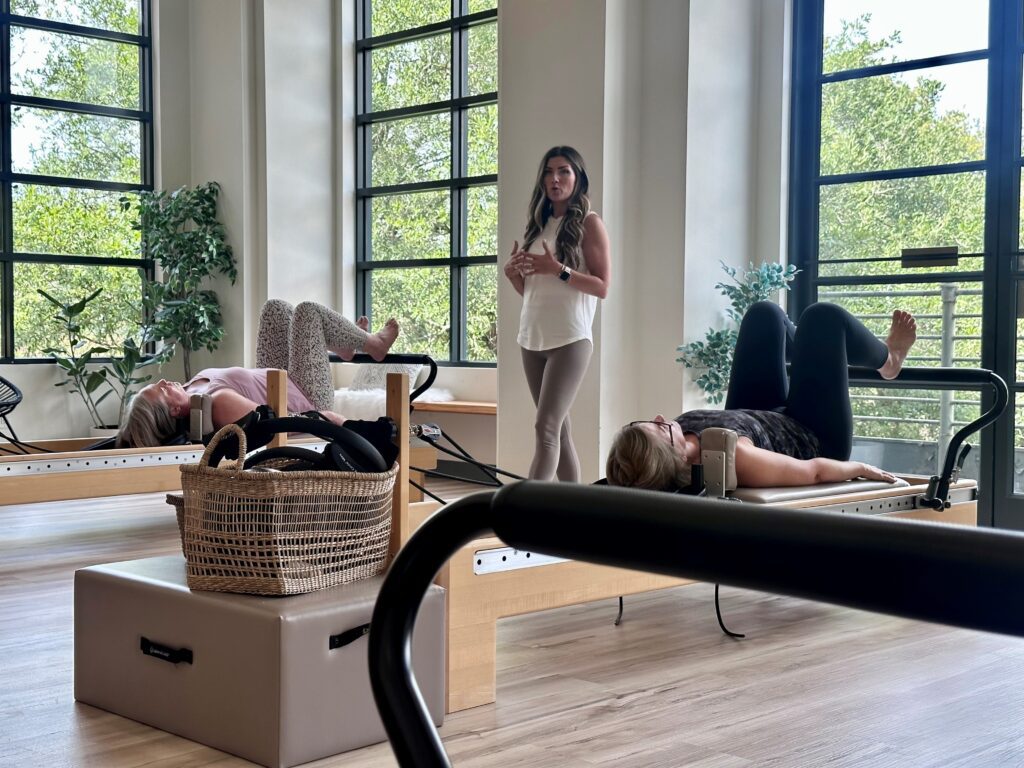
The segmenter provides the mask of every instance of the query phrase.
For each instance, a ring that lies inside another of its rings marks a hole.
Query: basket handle
[[[236,462],[236,473],[242,473],[244,466],[244,458],[247,452],[246,432],[236,423],[230,423],[221,428],[212,438],[206,448],[200,460],[200,466],[209,466],[210,459],[216,447],[221,440],[231,434],[236,434],[239,442],[238,459]]]

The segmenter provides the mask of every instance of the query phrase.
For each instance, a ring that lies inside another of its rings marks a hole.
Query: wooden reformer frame
[[[523,563],[531,556],[513,549],[494,536],[475,540],[460,548],[443,566],[436,581],[447,589],[447,664],[446,711],[450,713],[496,701],[496,627],[498,619],[539,611],[689,584],[694,581],[587,563],[547,558]],[[778,506],[826,510],[853,505],[852,512],[973,526],[977,523],[977,485],[972,479],[950,482],[948,474],[944,479],[907,476],[908,486],[782,502]],[[990,383],[996,391],[996,403],[987,413],[957,434],[950,445],[946,466],[951,469],[963,437],[993,421],[1006,406],[1006,384],[992,373],[969,370],[936,383],[935,376],[909,375],[907,386],[926,384],[947,388],[976,389]],[[402,507],[401,518],[396,517],[393,535],[399,547],[440,505],[435,502],[421,502]],[[477,572],[484,555],[496,554],[519,565],[505,569]],[[937,480],[949,503],[933,504]],[[879,380],[874,372],[857,371],[856,379],[872,382]],[[389,413],[392,417],[391,388],[389,380]],[[399,435],[407,435],[409,430],[399,427]],[[927,506],[919,505],[918,500],[931,500]]]
[[[181,489],[179,464],[198,462],[205,446],[192,444],[135,449],[84,450],[96,439],[71,439],[35,441],[31,444],[53,452],[39,452],[22,455],[0,453],[0,505],[18,504],[176,490]],[[268,399],[275,412],[284,413],[287,409],[287,374],[283,371],[271,371],[268,375]],[[410,448],[412,461],[416,466],[429,469],[436,466],[436,450],[426,445],[418,445]],[[282,435],[275,438],[274,444],[279,444],[286,438]],[[408,493],[408,475],[401,486]],[[409,421],[407,412],[403,423],[407,430]],[[407,411],[410,397],[406,390],[405,397]]]

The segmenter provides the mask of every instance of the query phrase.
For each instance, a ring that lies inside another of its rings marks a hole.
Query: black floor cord
[[[729,637],[736,639],[740,639],[745,638],[746,634],[737,633],[732,631],[725,626],[720,609],[719,590],[720,585],[716,583],[715,588],[715,594],[714,598],[716,615],[721,631]],[[614,621],[614,626],[619,626],[622,620],[624,611],[624,600],[623,596],[618,596],[618,613]]]
[[[734,632],[727,628],[723,620],[720,607],[719,591],[720,585],[716,583],[715,586],[715,606],[716,616],[720,627],[723,633],[732,638],[737,639],[745,638],[745,634]]]

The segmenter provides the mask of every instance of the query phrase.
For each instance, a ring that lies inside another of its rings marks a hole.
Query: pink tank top
[[[210,393],[223,389],[229,389],[259,404],[267,404],[267,368],[256,368],[231,367],[203,369],[187,383],[185,387],[206,378],[209,382],[203,391]],[[288,381],[287,406],[290,413],[299,413],[317,409],[293,381],[290,377]]]

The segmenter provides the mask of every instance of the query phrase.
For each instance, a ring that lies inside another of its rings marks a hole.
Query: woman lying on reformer
[[[795,327],[778,305],[765,301],[751,306],[741,322],[724,410],[698,410],[686,412],[669,422],[660,415],[649,421],[634,422],[620,430],[613,441],[606,468],[608,484],[674,491],[689,486],[691,465],[700,462],[700,433],[708,427],[732,428],[738,435],[734,464],[738,485],[748,487],[802,486],[861,478],[890,482],[897,480],[892,474],[871,465],[849,460],[852,447],[853,425],[848,382],[848,365],[876,368],[884,379],[896,378],[916,337],[916,321],[908,312],[895,310],[886,342],[877,338],[858,320],[840,306],[820,302],[805,309]],[[786,362],[791,352],[791,376],[786,377]]]
[[[328,353],[333,352],[348,361],[359,349],[379,361],[385,357],[400,332],[398,323],[392,318],[376,333],[369,333],[367,319],[363,316],[355,323],[321,304],[304,301],[295,307],[282,300],[271,299],[262,307],[257,338],[256,368],[205,368],[185,384],[163,380],[142,388],[133,399],[115,443],[116,447],[142,447],[163,445],[179,431],[179,420],[189,415],[191,394],[210,394],[212,403],[212,422],[215,429],[236,421],[267,402],[266,369],[279,368],[288,371],[287,408],[291,414],[317,411],[332,423],[342,425],[344,418],[331,410],[335,398]]]

